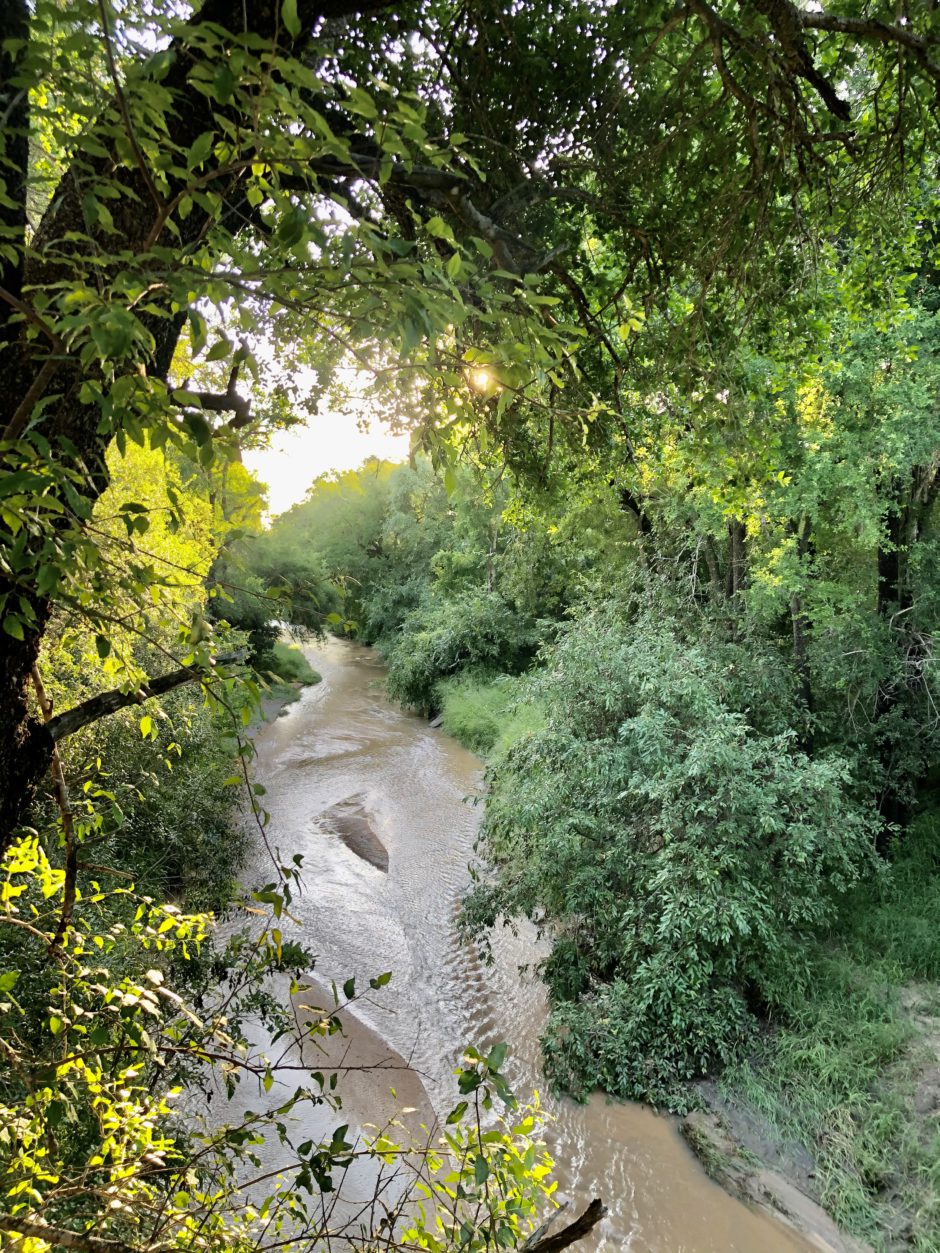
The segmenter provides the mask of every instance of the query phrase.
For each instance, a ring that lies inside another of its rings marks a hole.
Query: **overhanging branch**
[[[520,1253],[560,1253],[589,1233],[607,1214],[607,1209],[600,1199],[594,1199],[583,1213],[576,1219],[553,1235],[547,1234],[549,1228],[560,1214],[561,1210],[555,1212],[521,1247]]]
[[[0,1215],[0,1232],[5,1232],[15,1236],[43,1240],[54,1247],[77,1251],[77,1253],[140,1253],[140,1251],[121,1241],[95,1236],[89,1233],[79,1233],[48,1225],[44,1223],[17,1216]],[[156,1253],[156,1247],[151,1245],[149,1253]]]
[[[196,405],[206,411],[218,413],[233,413],[234,415],[226,425],[230,430],[239,430],[251,421],[250,400],[237,392],[237,383],[241,365],[246,351],[243,344],[236,354],[225,392],[221,393],[191,390],[186,384],[174,392],[174,398],[182,404]]]
[[[503,226],[491,216],[479,209],[468,193],[466,178],[458,172],[396,162],[384,174],[389,185],[413,192],[428,205],[451,212],[469,229],[488,242],[500,267],[512,273],[537,272],[547,267],[551,261],[566,250],[562,247],[546,253]],[[325,158],[309,163],[311,173],[326,175],[332,179],[353,178],[376,181],[382,169],[381,153],[365,152],[351,152],[348,161],[342,162],[334,158]],[[287,189],[311,190],[311,185],[301,176],[281,177],[281,185]]]
[[[45,724],[45,728],[54,743],[92,723],[131,705],[140,704],[148,699],[162,695],[188,682],[201,681],[211,676],[212,670],[193,666],[185,666],[166,674],[147,679],[139,688],[131,692],[121,689],[114,689],[100,694],[52,718]],[[215,664],[233,664],[244,660],[246,654],[244,650],[217,657]]]

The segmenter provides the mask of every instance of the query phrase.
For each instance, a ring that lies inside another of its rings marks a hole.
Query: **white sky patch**
[[[269,486],[269,515],[277,515],[302,500],[315,479],[328,471],[355,469],[371,456],[397,462],[407,461],[411,436],[407,432],[393,433],[385,423],[375,420],[370,423],[361,418],[358,424],[354,415],[324,411],[304,424],[275,434],[268,448],[244,450],[243,459],[245,466]]]

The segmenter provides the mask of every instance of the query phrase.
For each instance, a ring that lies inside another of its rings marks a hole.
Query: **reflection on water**
[[[486,967],[452,933],[456,902],[468,883],[467,865],[480,810],[468,802],[480,785],[480,761],[441,732],[389,705],[382,692],[383,669],[373,652],[347,642],[333,641],[306,651],[324,680],[258,734],[256,776],[266,785],[271,839],[283,855],[303,854],[306,894],[293,906],[306,946],[318,955],[317,976],[323,983],[356,975],[360,984],[388,969],[394,973],[388,988],[355,1008],[363,1029],[351,1032],[350,1048],[358,1061],[384,1061],[399,1068],[388,1075],[350,1076],[344,1088],[344,1120],[354,1127],[392,1112],[388,1088],[394,1083],[401,1103],[447,1110],[454,1102],[453,1068],[463,1045],[509,1041],[513,1053],[506,1069],[520,1098],[540,1086],[538,1038],[545,1011],[542,985],[518,970],[535,956],[531,934],[503,931],[494,938],[495,966]],[[708,1180],[670,1121],[641,1106],[608,1102],[598,1094],[585,1105],[542,1099],[555,1120],[546,1136],[561,1188],[578,1211],[594,1196],[602,1197],[611,1212],[583,1248],[651,1253],[795,1253],[806,1248],[795,1236],[739,1204]],[[369,814],[374,831],[388,852],[388,873],[363,860],[317,818],[353,795]],[[259,879],[271,878],[260,847],[255,868]],[[320,1115],[304,1128],[316,1132]],[[415,1073],[400,1070],[404,1058]]]

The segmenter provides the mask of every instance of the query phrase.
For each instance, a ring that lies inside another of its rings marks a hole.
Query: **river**
[[[452,1071],[463,1045],[508,1041],[511,1052],[506,1071],[520,1099],[541,1087],[538,1038],[545,1011],[544,991],[536,977],[519,970],[536,956],[532,934],[502,930],[494,937],[495,963],[487,967],[453,932],[454,909],[469,880],[467,868],[481,811],[468,801],[480,788],[480,760],[441,731],[389,704],[383,693],[383,667],[372,651],[340,640],[304,650],[323,678],[256,736],[256,778],[267,787],[268,839],[284,855],[303,854],[305,891],[292,908],[305,944],[318,955],[316,976],[325,983],[355,975],[361,985],[382,971],[393,971],[392,983],[356,1009],[356,1021],[349,1020],[349,1056],[357,1061],[408,1058],[410,1070],[353,1075],[344,1088],[343,1120],[356,1129],[399,1101],[445,1111],[456,1101]],[[736,1201],[708,1179],[671,1120],[639,1105],[608,1102],[598,1094],[584,1106],[542,1094],[542,1104],[553,1119],[545,1134],[560,1186],[577,1212],[595,1195],[609,1206],[609,1216],[579,1248],[637,1253],[797,1253],[808,1247],[787,1230]],[[324,811],[352,797],[365,809],[388,852],[387,874],[356,854],[320,819]],[[270,880],[272,871],[259,841],[248,872]]]

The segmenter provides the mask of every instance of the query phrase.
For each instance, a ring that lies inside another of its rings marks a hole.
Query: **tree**
[[[696,312],[681,328],[685,344],[701,325],[732,327],[746,309],[743,295],[711,297],[723,274],[745,281],[766,266],[765,297],[795,278],[801,241],[850,222],[870,228],[891,195],[908,195],[918,147],[932,143],[938,68],[931,55],[937,18],[925,14],[922,26],[857,11],[808,11],[774,0],[744,10],[732,5],[474,4],[455,13],[436,2],[398,12],[385,0],[246,0],[232,29],[232,6],[211,0],[180,16],[86,0],[63,9],[53,0],[4,0],[1,368],[4,382],[0,686],[0,828],[7,839],[50,761],[51,736],[29,707],[27,688],[54,603],[77,604],[97,551],[87,520],[108,479],[106,451],[112,439],[188,445],[205,463],[253,419],[242,379],[255,366],[249,332],[259,324],[282,342],[296,335],[327,373],[341,351],[386,379],[398,351],[430,380],[424,398],[435,423],[495,436],[520,465],[534,456],[533,423],[582,422],[581,399],[567,412],[556,401],[572,378],[574,348],[608,354],[615,393],[629,363],[616,342],[636,311],[684,287]],[[175,348],[185,329],[194,353],[229,366],[225,389],[209,390],[172,375]],[[621,250],[616,265],[595,266],[578,245],[591,221]],[[212,650],[198,638],[179,660],[204,669]],[[468,401],[468,368],[484,383]],[[106,605],[84,608],[105,622]]]

